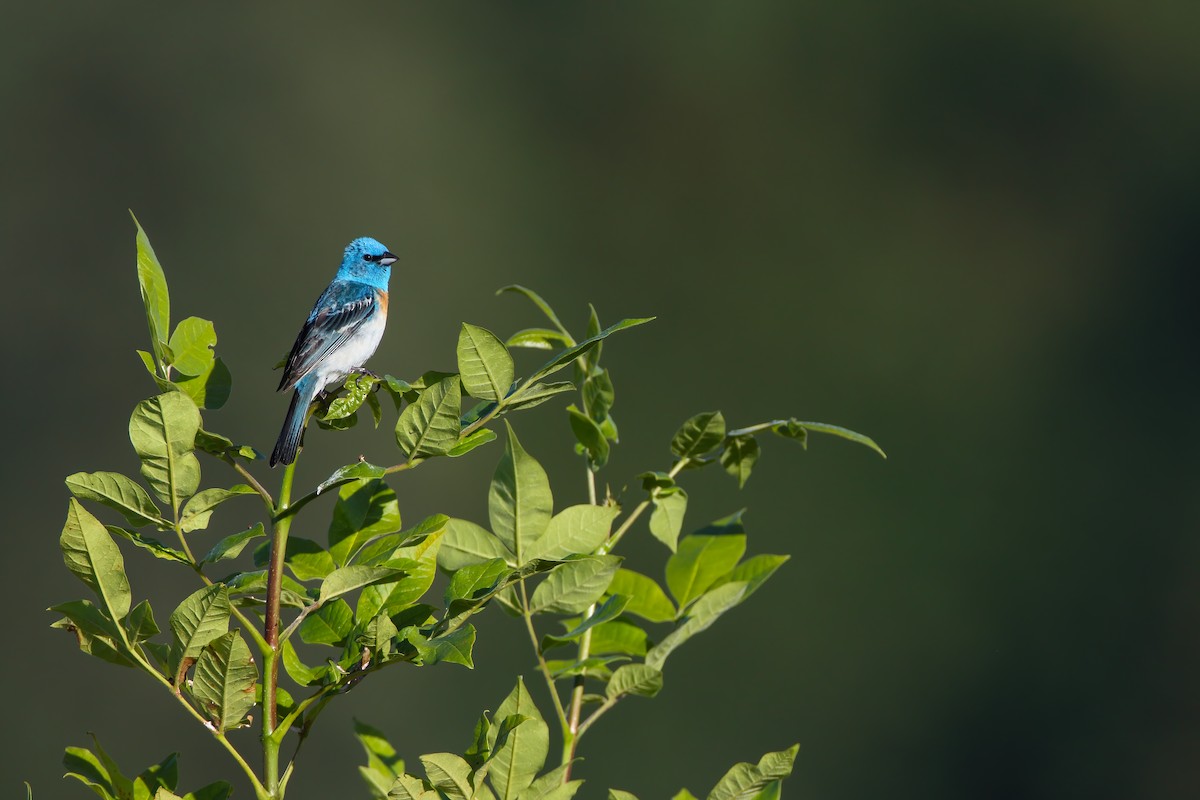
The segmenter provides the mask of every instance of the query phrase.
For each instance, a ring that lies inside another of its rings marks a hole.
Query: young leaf
[[[427,639],[414,627],[408,629],[405,638],[417,651],[421,661],[425,666],[441,662],[454,663],[473,669],[472,651],[476,636],[475,628],[471,624],[467,624],[457,630],[439,637]]]
[[[510,425],[506,424],[508,436],[505,453],[495,471],[489,493],[489,515],[493,531],[515,555],[518,564],[527,561],[524,551],[544,533],[551,518],[553,499],[546,472],[538,462],[523,449]]]
[[[208,526],[211,516],[216,507],[227,500],[240,495],[254,494],[255,490],[246,485],[238,484],[228,489],[218,488],[207,489],[196,494],[185,504],[180,522],[181,529],[186,532],[203,529]]]
[[[393,566],[407,562],[404,575],[397,580],[379,583],[365,588],[356,606],[356,618],[360,623],[373,617],[382,610],[392,614],[413,603],[425,594],[431,586],[436,574],[437,556],[443,532],[435,532],[413,545],[396,550],[387,564]]]
[[[606,695],[611,700],[629,694],[650,697],[656,696],[663,686],[663,677],[661,671],[644,664],[629,664],[620,667],[614,672],[606,687]]]
[[[713,584],[713,588],[725,583],[739,581],[747,583],[746,597],[748,597],[770,578],[781,565],[789,560],[790,556],[780,555],[761,554],[750,558],[739,564],[732,570]]]
[[[438,556],[438,565],[444,570],[451,572],[496,558],[502,559],[511,564],[514,563],[514,557],[498,537],[477,524],[462,519],[449,519]]]
[[[622,790],[614,789],[610,789],[608,793],[608,800],[639,800],[636,796],[629,792]]]
[[[737,605],[745,598],[747,585],[739,581],[722,585],[702,595],[690,609],[682,624],[646,653],[645,664],[661,670],[666,658],[679,646],[696,634],[708,628],[724,613]]]
[[[455,601],[474,601],[488,595],[513,572],[503,559],[497,558],[480,563],[463,567],[455,571],[451,576],[444,594],[445,605],[449,606]]]
[[[297,536],[292,536],[286,541],[284,563],[298,580],[304,581],[327,577],[336,567],[331,555],[316,542]],[[256,566],[263,567],[269,562],[271,546],[270,542],[264,542],[254,549],[254,562]]]
[[[198,407],[211,410],[221,408],[227,401],[231,392],[232,377],[223,360],[219,357],[210,363],[205,371],[195,376],[180,375],[174,379],[173,387],[189,396]]]
[[[123,619],[130,610],[131,594],[128,579],[125,573],[123,559],[119,549],[103,525],[73,497],[69,502],[68,514],[60,538],[60,545],[66,566],[97,595],[101,602],[100,607],[113,620]]]
[[[505,399],[504,406],[506,410],[528,409],[539,405],[561,393],[573,391],[576,386],[571,382],[555,382],[553,383],[536,383],[521,391],[516,392]]]
[[[166,364],[167,338],[169,328],[170,306],[168,289],[165,275],[147,236],[135,216],[131,212],[137,231],[136,241],[137,257],[137,269],[142,298],[146,313],[152,348],[159,364]]]
[[[720,461],[726,472],[738,480],[739,489],[744,486],[750,475],[751,471],[759,456],[760,450],[759,444],[753,435],[743,435],[730,438],[720,457]]]
[[[192,694],[202,712],[222,731],[237,727],[255,703],[255,685],[258,675],[257,667],[245,642],[237,631],[231,631],[220,637],[204,648],[196,663],[192,685]]]
[[[281,660],[285,670],[291,679],[301,686],[310,685],[318,680],[326,670],[310,668],[301,661],[290,639],[282,641],[282,655]]]
[[[571,429],[577,440],[586,452],[588,456],[589,466],[593,471],[597,471],[607,464],[610,452],[610,444],[598,424],[572,404],[567,409]]]
[[[354,613],[348,604],[340,598],[336,598],[331,602],[327,603],[304,619],[296,631],[303,641],[309,644],[321,644],[341,647],[354,629]]]
[[[213,350],[217,342],[213,322],[192,316],[182,320],[177,326],[169,341],[169,347],[172,354],[172,367],[185,376],[198,376],[204,374],[211,368],[215,358]]]
[[[51,607],[50,610],[64,615],[64,618],[52,624],[52,628],[66,630],[75,634],[80,651],[117,665],[133,667],[134,663],[128,655],[122,642],[120,633],[112,620],[102,611],[88,600],[77,600]]]
[[[659,584],[649,577],[625,568],[620,568],[607,589],[613,595],[623,595],[629,598],[624,610],[628,613],[637,615],[651,622],[665,622],[674,620],[676,616],[676,609]]]
[[[598,600],[608,587],[621,562],[621,557],[605,555],[586,557],[564,563],[555,568],[536,589],[530,601],[530,610],[535,613],[544,612],[566,614],[579,613]]]
[[[200,428],[200,414],[194,402],[181,392],[169,392],[139,403],[131,417],[129,427],[130,440],[142,463],[141,472],[156,495],[177,510],[181,502],[197,490],[200,480],[200,465],[193,452],[196,436]]]
[[[444,455],[457,444],[460,433],[461,385],[457,374],[443,379],[433,386],[423,391],[417,401],[405,407],[397,422],[395,434],[398,445],[411,461],[422,457]]]
[[[323,603],[333,598],[360,588],[392,579],[404,574],[405,570],[386,566],[374,566],[352,565],[333,570],[324,580],[321,585],[318,601]]]
[[[500,401],[507,393],[514,379],[514,362],[504,344],[489,330],[463,322],[457,346],[457,358],[463,387],[468,394],[479,399]]]
[[[375,537],[401,530],[401,517],[395,492],[381,479],[352,481],[340,487],[328,532],[329,552],[336,566],[345,566],[361,546]]]
[[[345,419],[356,413],[362,405],[368,398],[373,396],[373,391],[378,381],[373,377],[366,375],[351,375],[344,382],[345,394],[341,394],[332,400],[321,418],[326,421]]]
[[[494,719],[502,721],[515,714],[527,718],[511,730],[504,742],[499,744],[496,738],[492,739],[493,751],[489,776],[499,800],[516,800],[517,796],[531,784],[545,762],[549,747],[549,732],[546,724],[524,685],[523,680],[519,677],[517,685],[496,711]]]
[[[597,626],[614,619],[624,610],[629,600],[625,595],[612,595],[600,605],[596,609],[592,615],[562,635],[547,635],[543,637],[541,648],[544,651],[577,639],[589,630]]]
[[[368,764],[359,768],[360,772],[367,782],[373,796],[379,800],[386,800],[388,791],[397,776],[404,773],[404,763],[393,746],[389,743],[383,733],[373,727],[355,718],[354,722],[355,734],[366,752]]]
[[[737,521],[740,513],[713,525],[722,525],[729,521],[737,526],[731,529],[740,531],[710,535],[695,533],[680,540],[678,551],[669,558],[666,567],[666,583],[681,609],[705,591],[734,568],[745,552],[746,537]]]
[[[181,669],[186,669],[189,662],[198,658],[204,647],[227,632],[231,611],[228,586],[221,584],[214,584],[197,590],[182,602],[171,615],[169,621],[173,636],[173,642],[170,657],[170,665],[175,678],[179,678]]]
[[[790,776],[799,746],[795,745],[787,750],[764,755],[756,766],[745,762],[734,765],[709,793],[707,800],[743,800],[754,797],[771,783]]]
[[[652,535],[665,544],[674,552],[681,532],[688,502],[688,495],[681,487],[671,486],[670,488],[653,490],[651,496],[654,507],[650,517],[649,526]]]
[[[519,795],[519,800],[571,800],[582,785],[583,780],[573,780],[563,783],[563,777],[567,770],[573,762],[569,762],[545,773],[534,780],[528,788]]]
[[[801,421],[798,424],[810,432],[816,432],[839,437],[861,444],[873,450],[886,459],[886,454],[872,438],[844,427],[819,422]]]
[[[518,347],[534,349],[552,350],[559,345],[566,347],[572,346],[574,342],[570,337],[560,332],[544,328],[529,328],[518,331],[510,336],[506,343],[506,348]]]
[[[472,768],[461,756],[448,753],[435,753],[420,756],[420,760],[425,769],[429,781],[435,789],[450,800],[470,800],[474,794],[471,778]]]
[[[717,448],[724,438],[726,428],[724,419],[720,411],[700,413],[685,422],[672,439],[671,448],[675,456],[682,458],[699,458]]]
[[[634,656],[645,656],[650,645],[645,631],[623,618],[615,620],[599,625],[592,630],[591,651],[594,655],[619,654]]]
[[[137,483],[120,473],[110,472],[85,473],[79,472],[68,477],[65,482],[72,494],[79,499],[95,501],[119,511],[135,527],[150,525],[166,527],[170,524],[162,519],[161,513],[148,493]]]
[[[591,554],[607,540],[611,529],[611,525],[619,510],[615,507],[581,504],[564,509],[550,519],[544,534],[528,546],[524,557],[526,561],[535,559],[554,560],[563,560],[570,556],[578,554]]]
[[[64,776],[74,778],[90,788],[104,800],[123,800],[127,793],[132,794],[131,783],[118,772],[112,773],[100,758],[85,748],[75,747],[67,747],[64,754],[63,763],[67,771]]]
[[[330,488],[360,479],[382,478],[386,473],[386,468],[374,465],[363,461],[337,468],[325,481],[317,486],[316,493],[320,494]]]
[[[110,534],[121,537],[131,542],[136,546],[151,553],[157,558],[186,564],[190,563],[186,555],[180,550],[167,546],[160,541],[151,537],[145,536],[136,531],[110,525],[105,526]]]
[[[479,428],[467,436],[460,438],[456,444],[447,451],[446,455],[452,458],[460,457],[482,445],[489,443],[497,438],[495,433],[489,429],[485,428]]]
[[[559,370],[590,350],[613,333],[652,321],[655,317],[625,319],[563,351],[537,370],[533,374],[526,382],[532,384],[537,382]]]
[[[144,600],[132,609],[126,621],[126,627],[132,644],[138,644],[157,635],[160,631],[154,618],[152,608],[148,600]]]
[[[221,560],[234,558],[238,556],[252,539],[265,536],[265,529],[261,522],[246,530],[223,538],[201,559],[201,563],[213,563]]]
[[[517,284],[512,284],[497,290],[496,296],[506,292],[510,292],[522,294],[534,303],[546,316],[565,339],[567,344],[573,344],[569,333],[551,307],[542,297],[532,290]]]

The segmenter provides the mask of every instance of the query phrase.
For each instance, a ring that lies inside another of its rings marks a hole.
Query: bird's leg
[[[363,366],[359,366],[352,370],[352,374],[366,375],[378,381],[382,381],[384,379],[379,375]]]

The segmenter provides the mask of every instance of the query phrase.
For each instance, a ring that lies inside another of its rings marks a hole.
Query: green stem
[[[527,592],[523,577],[519,582],[522,615],[541,671],[546,682],[564,738],[566,738],[568,730],[568,720],[552,675],[541,649],[537,634],[532,622],[532,615],[528,610],[529,604]]]
[[[262,738],[264,765],[264,780],[269,797],[279,797],[279,740],[274,736],[277,723],[277,695],[280,648],[279,640],[281,588],[286,548],[292,517],[279,514],[288,508],[294,479],[296,462],[294,461],[284,469],[274,523],[267,580],[266,615],[264,625],[264,636],[268,649],[264,656],[263,675],[263,707]]]
[[[618,529],[600,549],[600,554],[607,554],[611,552],[644,511],[652,504],[650,498],[640,502],[633,510]],[[691,460],[684,456],[669,470],[668,477],[673,479],[686,465]]]

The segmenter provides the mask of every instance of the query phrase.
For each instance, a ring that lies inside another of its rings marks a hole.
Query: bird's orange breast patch
[[[376,294],[380,309],[382,313],[386,314],[388,310],[388,306],[389,296],[387,291],[376,290]]]

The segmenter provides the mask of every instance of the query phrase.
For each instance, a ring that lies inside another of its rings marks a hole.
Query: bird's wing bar
[[[371,315],[377,303],[376,292],[368,287],[362,287],[366,291],[333,291],[335,287],[330,287],[330,291],[318,301],[318,308],[302,328],[289,355],[279,387],[279,391],[290,389],[303,377],[354,334]]]

